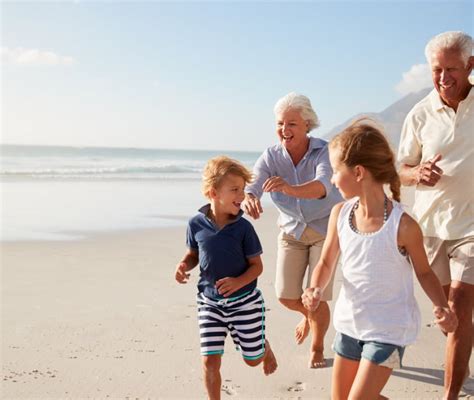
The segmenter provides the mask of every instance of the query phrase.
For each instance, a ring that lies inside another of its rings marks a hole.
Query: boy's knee
[[[249,366],[254,367],[260,365],[263,360],[263,355],[261,358],[255,359],[245,359],[244,357],[244,362]]]
[[[207,356],[203,356],[202,362],[204,370],[210,372],[215,372],[220,370],[221,360],[221,355],[209,355]]]

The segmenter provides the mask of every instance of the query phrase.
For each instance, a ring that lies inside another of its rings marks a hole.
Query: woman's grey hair
[[[319,120],[315,112],[312,107],[311,103],[308,97],[294,92],[291,92],[278,100],[275,105],[274,112],[276,116],[282,112],[288,109],[299,111],[301,116],[308,124],[308,132],[320,126]]]
[[[430,65],[431,63],[432,56],[442,50],[455,50],[459,51],[464,62],[466,65],[468,63],[469,57],[471,57],[473,49],[473,41],[471,36],[461,31],[449,31],[437,35],[429,41],[425,48],[425,55]]]

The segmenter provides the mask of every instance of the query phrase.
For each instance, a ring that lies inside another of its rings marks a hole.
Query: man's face
[[[472,56],[467,64],[463,59],[459,50],[442,50],[433,55],[431,59],[431,67],[433,83],[435,88],[444,102],[451,107],[457,108],[458,103],[463,100],[469,92],[470,85],[469,76],[472,70]]]

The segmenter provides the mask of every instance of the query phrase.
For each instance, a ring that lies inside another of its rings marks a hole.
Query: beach
[[[2,399],[192,399],[205,398],[201,370],[195,299],[197,275],[195,270],[188,285],[179,285],[174,280],[174,267],[185,250],[185,227],[181,226],[110,232],[89,235],[79,240],[55,241],[10,241],[1,243],[2,289]],[[309,341],[296,346],[293,336],[298,317],[278,304],[273,289],[277,229],[276,210],[268,205],[261,219],[254,224],[263,244],[264,273],[258,281],[267,305],[267,334],[280,366],[272,376],[265,377],[259,366],[253,369],[244,364],[228,338],[222,368],[223,398],[252,399],[329,399],[331,367],[334,355],[330,347],[334,334],[332,325],[326,337],[325,351],[329,367],[317,370],[307,368]],[[406,350],[403,369],[394,372],[382,393],[393,399],[439,399],[442,395],[444,337],[432,321],[431,304],[416,283],[416,294],[422,314],[422,329],[417,343]],[[339,273],[336,277],[335,294],[340,286]],[[462,395],[468,399],[473,393],[468,391]]]

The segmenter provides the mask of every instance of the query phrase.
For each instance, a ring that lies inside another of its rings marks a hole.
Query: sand
[[[1,244],[1,300],[2,366],[1,399],[91,399],[185,399],[204,398],[194,297],[197,274],[193,272],[190,284],[178,285],[174,280],[174,267],[185,250],[185,227],[92,235],[79,241],[7,242]],[[299,346],[294,343],[294,328],[300,317],[278,305],[273,289],[277,228],[275,210],[269,208],[255,225],[263,244],[265,270],[259,282],[267,303],[267,336],[271,342],[279,364],[278,372],[266,378],[260,367],[252,368],[245,366],[229,339],[223,359],[223,398],[250,399],[329,399],[331,367],[334,353],[330,349],[335,330],[331,327],[326,338],[327,368],[316,370],[307,369],[309,341]],[[431,305],[417,284],[416,293],[422,313],[422,329],[418,342],[406,350],[403,369],[395,372],[382,393],[392,399],[436,399],[442,396],[444,336],[432,322]],[[337,275],[335,293],[340,285],[340,279]],[[467,398],[474,393],[468,390]]]

